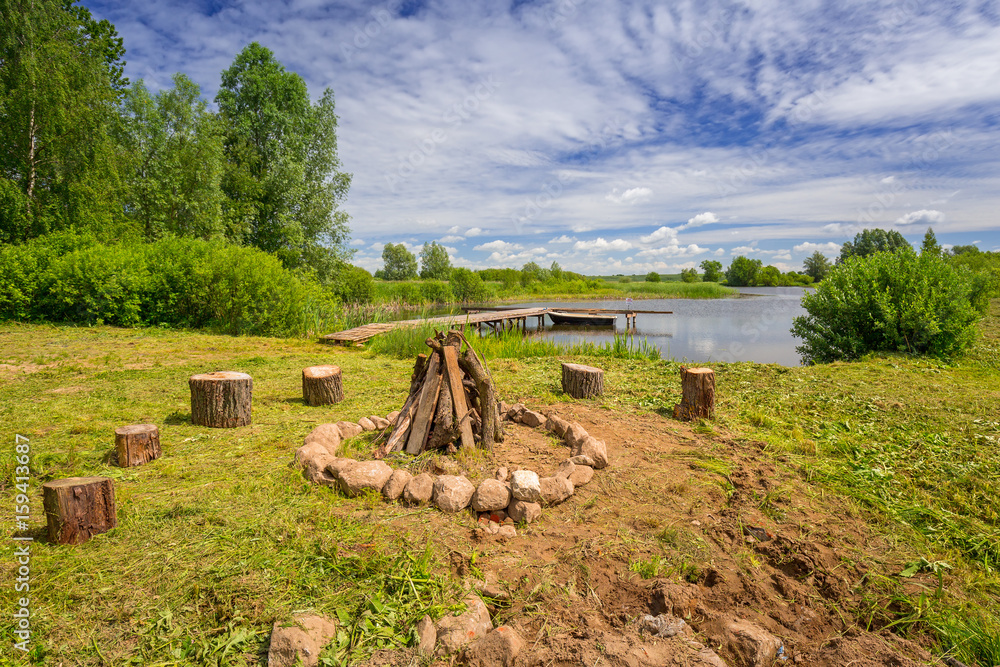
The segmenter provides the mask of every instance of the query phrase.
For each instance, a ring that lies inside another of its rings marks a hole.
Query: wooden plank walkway
[[[397,328],[421,326],[426,324],[433,325],[449,326],[469,324],[479,326],[485,324],[493,328],[520,325],[530,317],[542,317],[552,309],[545,307],[535,307],[510,310],[470,313],[429,318],[367,324],[347,330],[322,336],[319,341],[327,343],[357,343],[366,341],[377,335]]]

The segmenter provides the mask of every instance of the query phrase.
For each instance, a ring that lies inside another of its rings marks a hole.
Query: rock
[[[304,468],[310,459],[321,457],[329,457],[330,455],[325,446],[315,441],[314,443],[306,444],[297,449],[294,456],[294,465],[299,468]]]
[[[513,405],[508,409],[507,414],[507,418],[512,421],[519,422],[522,414],[526,409],[523,403],[518,403]]]
[[[401,411],[396,410],[386,415],[386,419],[394,425]]]
[[[514,497],[518,500],[532,503],[537,502],[540,498],[540,494],[539,479],[537,473],[529,470],[519,470],[512,473],[511,490]]]
[[[564,438],[566,442],[571,448],[575,448],[589,437],[589,433],[579,424],[576,422],[569,423],[569,425],[565,433]]]
[[[507,485],[500,481],[492,479],[485,479],[479,486],[472,497],[471,502],[473,509],[479,512],[490,512],[504,509],[509,505],[511,497],[511,492]]]
[[[522,638],[509,626],[503,625],[473,643],[464,654],[465,664],[475,667],[492,667],[496,666],[513,667],[517,657],[524,644]]]
[[[393,471],[389,478],[381,490],[383,497],[390,502],[398,500],[401,496],[406,485],[412,478],[412,474],[402,469],[398,469]]]
[[[369,419],[365,417],[361,417],[357,422],[361,427],[364,431],[374,431],[376,428],[374,423]]]
[[[590,457],[585,455],[576,455],[578,456],[573,456],[568,459],[571,462],[577,465],[582,465],[587,466],[593,468],[595,464],[594,460]]]
[[[538,427],[543,425],[546,421],[546,417],[540,413],[530,410],[525,410],[521,416],[521,423],[531,427]]]
[[[567,431],[570,423],[554,414],[549,414],[545,422],[544,427],[549,431],[561,438],[565,437]]]
[[[717,650],[728,662],[747,667],[764,667],[772,665],[778,655],[778,651],[782,646],[782,641],[763,628],[743,619],[722,619],[721,637],[716,636],[720,641],[721,647]]]
[[[531,523],[536,520],[541,516],[541,504],[519,500],[513,500],[507,509],[508,516],[515,522]]]
[[[377,430],[384,430],[390,426],[390,422],[388,419],[374,415],[373,415],[368,417],[368,418],[374,425]]]
[[[585,465],[575,465],[575,468],[568,478],[575,488],[588,484],[592,479],[594,475],[594,471],[593,467]]]
[[[487,534],[495,535],[499,532],[500,528],[500,524],[492,521],[488,521],[486,525],[485,530]]]
[[[471,594],[464,601],[467,607],[466,611],[458,616],[449,616],[440,620],[437,625],[437,640],[436,655],[446,655],[455,652],[470,642],[487,634],[493,627],[487,608],[481,599],[477,595]]]
[[[502,523],[508,518],[505,509],[495,511],[489,512],[488,516],[490,521],[494,521],[498,523]]]
[[[422,505],[430,502],[433,495],[434,481],[434,477],[427,473],[421,473],[408,481],[404,488],[402,496],[404,502],[409,505]]]
[[[392,470],[384,461],[361,461],[340,470],[339,479],[340,485],[345,494],[351,497],[357,496],[367,490],[380,492],[392,474]]]
[[[332,620],[319,616],[298,616],[293,618],[293,623],[287,624],[276,621],[273,626],[268,654],[268,667],[293,667],[297,665],[304,667],[314,667],[318,665],[320,650],[336,636],[337,626]]]
[[[495,479],[501,482],[506,482],[509,476],[508,469],[505,467],[501,467],[497,469],[495,475]]]
[[[433,653],[437,639],[437,631],[430,616],[426,614],[417,624],[415,628],[418,642],[417,649],[418,653],[426,655],[430,655]]]
[[[336,458],[324,453],[308,458],[303,469],[303,474],[306,479],[315,484],[324,484],[332,486],[335,480],[332,476],[326,472],[326,466]]]
[[[560,464],[555,473],[554,476],[568,478],[570,477],[576,467],[575,463],[568,459]]]
[[[340,432],[342,440],[353,438],[360,434],[363,430],[359,424],[353,422],[339,421],[336,424]]]
[[[539,479],[539,485],[542,505],[553,505],[561,503],[570,497],[574,491],[574,487],[568,478],[555,476],[553,477],[547,477]]]
[[[326,472],[332,479],[339,481],[340,477],[342,471],[357,463],[356,460],[349,458],[334,458],[327,463]]]
[[[435,504],[444,512],[457,512],[467,507],[476,490],[473,484],[463,476],[443,475],[435,479],[433,491]]]
[[[304,444],[308,445],[314,443],[318,443],[324,447],[330,456],[337,456],[339,452],[341,443],[341,432],[338,425],[331,423],[317,425],[305,438]]]
[[[507,414],[510,408],[509,404],[504,401],[499,401],[499,411],[502,419],[508,419]]]
[[[516,536],[516,528],[512,525],[507,525],[505,524],[500,526],[498,533],[498,537],[502,539],[510,539]]]
[[[431,468],[436,475],[450,475],[457,476],[462,474],[462,467],[455,459],[449,456],[436,456],[431,463]]]
[[[604,442],[590,436],[588,436],[585,440],[575,445],[571,451],[573,456],[581,455],[590,457],[594,462],[594,468],[600,469],[606,467],[608,463],[606,446]]]
[[[687,625],[684,620],[673,616],[669,614],[660,614],[656,616],[647,615],[643,617],[641,627],[645,631],[658,637],[668,638],[684,632]]]

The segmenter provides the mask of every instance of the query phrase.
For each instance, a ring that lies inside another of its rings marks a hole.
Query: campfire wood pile
[[[375,449],[374,458],[382,458],[390,452],[403,451],[415,455],[427,450],[444,449],[458,445],[462,447],[477,447],[492,451],[494,443],[503,441],[499,403],[488,368],[462,333],[453,330],[446,333],[440,332],[425,341],[431,351],[417,356],[412,376],[409,395],[384,442]]]

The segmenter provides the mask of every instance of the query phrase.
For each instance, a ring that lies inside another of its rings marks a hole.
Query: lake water
[[[790,287],[734,288],[741,292],[741,297],[717,299],[639,299],[633,301],[631,307],[638,310],[672,311],[672,314],[638,314],[636,322],[636,335],[659,348],[663,357],[688,362],[749,361],[796,366],[802,364],[795,347],[802,342],[792,336],[790,330],[794,316],[806,314],[799,301],[806,290]],[[535,318],[528,318],[528,329],[536,335],[567,343],[588,341],[598,344],[614,340],[614,332],[625,333],[625,316],[619,314],[615,328],[562,325],[551,325],[549,318],[541,331],[536,330]],[[502,307],[535,307],[539,306],[620,309],[628,308],[624,299],[613,300],[545,301],[506,304]],[[426,316],[445,314],[453,311],[423,311]],[[419,317],[421,313],[402,313],[399,318]]]

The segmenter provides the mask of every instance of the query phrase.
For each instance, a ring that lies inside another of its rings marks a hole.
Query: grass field
[[[196,332],[0,324],[0,413],[2,421],[0,516],[7,527],[14,526],[14,435],[30,438],[31,574],[33,664],[98,665],[256,665],[266,652],[271,622],[296,610],[311,609],[339,618],[343,628],[326,664],[362,660],[379,648],[406,646],[414,619],[448,613],[459,598],[459,580],[446,567],[450,553],[461,552],[471,563],[483,555],[467,537],[473,520],[464,515],[447,524],[420,520],[439,513],[384,504],[377,498],[352,499],[307,483],[288,463],[304,435],[318,423],[387,413],[403,404],[413,358],[321,346],[310,340],[215,336]],[[722,432],[741,442],[760,442],[764,455],[810,490],[810,504],[837,497],[857,508],[872,532],[893,546],[894,557],[875,557],[868,565],[881,588],[857,614],[860,627],[886,628],[973,664],[1000,665],[1000,457],[996,456],[1000,427],[1000,301],[994,301],[974,351],[950,362],[896,356],[871,358],[856,363],[794,368],[749,363],[713,364],[718,378],[717,420],[694,429],[707,440]],[[634,355],[572,356],[606,369],[607,393],[585,405],[612,420],[641,419],[670,431],[669,407],[679,400],[678,364]],[[45,543],[40,486],[46,479],[101,474],[116,480],[119,527],[77,548]],[[254,424],[244,429],[214,430],[191,425],[187,377],[212,370],[246,371],[254,377]],[[571,409],[575,403],[559,391],[559,365],[565,350],[488,355],[501,397]],[[164,457],[138,469],[109,466],[114,427],[143,421],[160,425]],[[310,408],[301,401],[300,370],[320,363],[336,363],[345,372],[346,400],[335,407]],[[625,527],[602,548],[609,558],[625,557],[644,575],[663,575],[651,554],[635,552],[635,544],[671,545],[660,525],[645,532]],[[908,564],[914,573],[941,575],[941,586],[916,593],[900,573]],[[714,458],[697,464],[727,485],[726,447],[716,444]],[[14,593],[5,595],[0,628],[10,654]],[[638,484],[644,503],[660,508],[664,490]],[[8,549],[0,562],[4,582],[13,582],[17,569]],[[699,571],[696,549],[673,577]],[[527,529],[529,537],[557,526],[553,519]],[[351,441],[351,454],[364,457],[368,440]],[[536,591],[521,602],[544,614]],[[764,511],[782,504],[765,496],[759,504]]]

